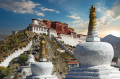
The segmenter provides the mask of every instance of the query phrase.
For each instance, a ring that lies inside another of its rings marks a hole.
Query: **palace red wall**
[[[68,24],[59,22],[57,21],[52,22],[52,21],[43,20],[43,23],[47,25],[49,27],[47,28],[52,28],[56,30],[57,33],[66,34],[68,34],[69,30],[68,32]]]

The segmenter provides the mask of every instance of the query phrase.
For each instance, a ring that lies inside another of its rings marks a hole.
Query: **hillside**
[[[21,48],[25,46],[29,43],[29,41],[33,39],[32,36],[33,38],[33,33],[28,31],[24,31],[24,32],[13,35],[11,35],[7,38],[1,41],[0,42],[0,62],[1,62],[7,57],[11,54],[16,50],[19,48]]]
[[[46,51],[46,56],[48,57],[48,61],[49,60],[53,63],[54,67],[53,74],[57,73],[55,74],[58,76],[65,76],[65,75],[69,69],[69,67],[67,61],[70,61],[75,58],[73,58],[66,52],[65,51],[63,52],[58,51],[57,49],[61,49],[61,47],[57,44],[55,40],[50,38],[49,36],[43,34],[43,35],[42,34],[40,35],[34,33],[30,31],[24,31],[24,32],[9,36],[9,37],[4,40],[0,42],[0,59],[1,63],[2,61],[16,50],[25,46],[29,43],[30,40],[36,40],[37,38],[41,38],[41,36],[46,36],[45,37],[45,39],[46,45],[45,43]],[[13,69],[13,70],[16,70],[17,67],[25,65],[25,60],[24,62],[20,62],[24,60],[19,58],[22,56],[24,57],[24,55],[19,55],[21,56],[14,59],[10,62],[9,67]],[[34,55],[36,60],[37,59],[39,58],[35,56],[37,55],[38,57],[39,50],[39,48],[41,46],[38,46],[38,49],[37,47],[38,52],[35,54]],[[14,75],[15,76],[19,75],[17,73],[19,71],[18,68],[16,72],[14,71],[12,74],[14,74]],[[39,42],[36,42],[37,44],[38,45],[40,45]],[[28,52],[27,56],[29,54]],[[32,52],[34,53],[34,51]],[[17,74],[15,74],[13,73],[15,73]]]

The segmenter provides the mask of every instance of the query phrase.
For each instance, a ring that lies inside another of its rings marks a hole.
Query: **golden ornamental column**
[[[41,37],[40,47],[40,51],[39,58],[41,62],[44,61],[42,62],[47,61],[46,57],[45,48],[45,44],[44,37]]]
[[[98,32],[96,28],[96,12],[95,9],[97,8],[92,5],[90,9],[90,13],[89,17],[90,19],[88,29],[88,33],[87,37],[86,42],[95,42],[100,41],[100,38],[98,38]]]

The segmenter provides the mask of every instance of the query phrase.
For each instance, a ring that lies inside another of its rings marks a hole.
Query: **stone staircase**
[[[107,67],[100,68],[102,67],[98,68],[84,68],[78,67],[80,68],[75,67],[77,68],[72,68],[68,73],[66,76],[67,77],[63,79],[119,79],[120,79],[120,73],[118,69],[116,68],[110,67],[110,65],[107,69]],[[108,75],[107,78],[106,77],[106,75]]]

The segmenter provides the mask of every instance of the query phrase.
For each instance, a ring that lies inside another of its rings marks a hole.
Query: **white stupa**
[[[92,4],[92,7],[90,9],[90,18],[88,30],[88,36],[85,43],[81,43],[76,46],[75,51],[75,56],[76,58],[79,62],[80,66],[75,68],[73,68],[67,73],[69,74],[67,74],[65,79],[120,79],[120,74],[119,69],[115,68],[111,66],[110,67],[112,59],[114,55],[114,51],[112,45],[108,43],[104,42],[100,42],[100,38],[98,38],[98,36],[96,28],[96,17],[95,8]]]
[[[43,37],[41,40],[41,48],[40,46],[41,50],[40,52],[41,52],[39,56],[40,58],[40,62],[35,62],[31,63],[31,69],[32,75],[27,78],[28,79],[58,79],[58,78],[52,75],[53,67],[53,66],[52,62],[51,62],[46,59],[45,53],[44,42],[45,44],[44,39]]]
[[[26,63],[29,67],[30,66],[32,62],[36,62],[34,61],[34,57],[31,53],[29,56],[28,54],[28,59]]]
[[[30,67],[32,62],[36,62],[34,60],[34,56],[32,54],[32,50],[30,50],[30,54],[28,56],[28,60],[26,62],[26,66],[21,66],[22,71],[20,72],[26,76],[27,76],[31,75],[31,68]]]
[[[30,48],[30,54],[28,56],[28,60],[26,62],[27,65],[30,66],[32,62],[35,62],[34,57],[32,54],[32,50]]]

